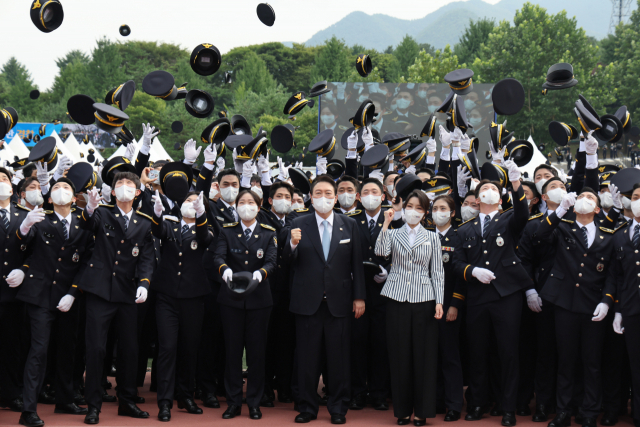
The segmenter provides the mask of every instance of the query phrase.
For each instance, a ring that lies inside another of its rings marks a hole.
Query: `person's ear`
[[[115,190],[114,188],[111,192],[111,194],[114,198],[116,195],[115,194]]]
[[[53,204],[52,198],[50,196],[48,199],[48,203],[51,204]]]
[[[531,202],[531,204],[535,204],[534,205],[538,203],[540,199],[536,197],[534,197]]]
[[[136,197],[137,197],[141,194],[141,190],[139,189],[140,188],[136,189]]]
[[[272,205],[273,205],[273,200],[270,196],[268,199],[269,204]]]

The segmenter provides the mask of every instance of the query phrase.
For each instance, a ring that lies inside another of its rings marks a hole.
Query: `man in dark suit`
[[[116,199],[116,205],[98,205],[100,198],[96,189],[90,190],[88,204],[81,216],[80,227],[92,231],[95,237],[95,248],[79,284],[80,288],[87,293],[86,308],[87,317],[86,332],[87,362],[86,391],[85,395],[89,408],[85,423],[97,425],[102,404],[101,381],[108,329],[112,319],[116,319],[119,344],[125,350],[121,355],[118,371],[119,414],[139,418],[148,418],[149,414],[140,410],[133,402],[137,395],[136,383],[136,368],[138,352],[136,303],[142,303],[146,300],[155,261],[150,218],[133,209],[133,199],[141,194],[139,177],[132,172],[121,172],[115,175],[112,192]]]
[[[233,169],[226,169],[219,173],[217,178],[220,188],[220,192],[221,196],[217,202],[209,201],[209,219],[219,235],[222,224],[227,223],[238,222],[239,218],[235,208],[235,201],[240,189],[240,175]]]
[[[337,189],[332,177],[320,175],[311,183],[311,193],[315,214],[296,218],[291,225],[290,241],[285,243],[282,257],[290,263],[292,276],[290,311],[296,315],[296,327],[299,397],[298,407],[301,413],[294,420],[299,423],[306,423],[317,417],[318,403],[316,390],[320,369],[321,353],[324,340],[329,378],[327,406],[334,424],[345,424],[350,397],[350,316],[353,311],[357,320],[364,314],[366,293],[360,237],[355,220],[333,212]]]
[[[525,195],[520,182],[520,173],[513,161],[507,161],[504,165],[508,170],[509,180],[513,188],[513,208],[499,214],[502,187],[500,183],[483,180],[476,187],[476,197],[479,201],[480,211],[479,216],[464,223],[458,228],[459,243],[456,247],[455,270],[467,286],[467,332],[472,359],[469,387],[472,398],[471,409],[464,419],[470,421],[480,420],[489,402],[489,356],[492,330],[495,330],[502,369],[501,387],[502,395],[500,400],[504,413],[501,425],[509,427],[516,425],[515,413],[518,382],[518,340],[522,301],[522,290],[528,287],[531,281],[516,254],[516,248],[522,231],[527,224],[529,213]]]

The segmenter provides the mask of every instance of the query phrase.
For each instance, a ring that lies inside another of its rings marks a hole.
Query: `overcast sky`
[[[0,22],[5,42],[0,50],[0,63],[4,64],[13,55],[29,69],[35,82],[41,90],[50,88],[57,73],[55,60],[75,48],[89,53],[95,45],[95,40],[105,35],[114,40],[139,40],[175,43],[190,49],[201,43],[213,43],[223,54],[234,47],[274,41],[304,42],[317,32],[335,23],[353,11],[362,11],[370,14],[381,13],[404,19],[418,19],[454,0],[269,0],[277,15],[273,28],[263,25],[256,16],[256,7],[259,1],[239,0],[111,0],[107,2],[95,0],[62,0],[65,16],[62,26],[53,32],[45,34],[36,29],[30,19],[30,0],[0,0],[2,8]],[[131,26],[132,34],[127,38],[121,37],[117,31],[122,23]],[[484,0],[495,5],[499,0]]]

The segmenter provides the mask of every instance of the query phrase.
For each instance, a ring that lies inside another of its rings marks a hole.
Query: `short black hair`
[[[293,194],[297,195],[304,200],[304,196],[305,196],[302,192],[302,191],[294,187],[292,196],[293,198]]]
[[[23,175],[25,178],[31,176],[33,172],[36,168],[36,165],[33,163],[29,163],[22,169],[23,173]]]
[[[240,181],[240,175],[235,169],[231,168],[222,171],[217,175],[216,179],[219,184],[224,176],[232,175],[235,176],[238,180],[239,183]]]
[[[257,175],[252,175],[251,180],[250,178],[250,183],[259,182],[261,183],[261,178],[260,176],[256,174]]]
[[[356,179],[351,176],[347,175],[343,175],[337,182],[337,186],[338,186],[343,182],[349,182],[353,184],[357,193],[361,192],[360,191],[360,182]]]
[[[291,197],[293,197],[294,189],[294,187],[290,184],[284,181],[278,181],[270,186],[269,197],[271,198],[275,197],[276,192],[280,189],[284,188],[290,193]]]
[[[165,160],[159,160],[155,162],[154,162],[152,167],[153,169],[157,168],[161,168],[169,162]]]
[[[549,170],[556,178],[558,176],[558,172],[555,168],[550,165],[546,164],[540,164],[535,168],[533,176],[534,180],[538,170],[543,169]]]
[[[473,192],[469,191],[469,193],[468,191],[463,199],[462,198],[462,203],[467,200],[465,199],[471,196],[474,196],[472,197],[476,198],[475,192]]]
[[[488,184],[492,184],[496,186],[498,190],[500,198],[502,198],[502,196],[503,186],[497,181],[493,181],[486,179],[482,179],[477,185],[474,193],[476,198],[479,199],[480,188],[481,189],[483,185]]]
[[[542,194],[545,194],[548,186],[551,182],[557,181],[561,182],[566,185],[559,177],[555,177],[551,178],[544,183],[542,187]]]
[[[382,184],[378,179],[374,178],[367,178],[363,180],[361,185],[361,189],[367,184],[375,184],[379,187],[380,191],[384,194],[384,188]]]
[[[405,175],[403,174],[398,174],[394,179],[394,187],[398,180],[399,180]]]
[[[452,212],[455,212],[455,207],[456,205],[454,200],[451,196],[447,195],[441,195],[436,197],[435,197],[433,201],[433,205],[434,203],[440,200],[443,200],[449,207]]]
[[[3,167],[0,167],[0,173],[4,173],[8,178],[10,180],[12,180],[13,176],[13,174],[7,169]]]
[[[417,170],[416,171],[416,176],[421,173],[428,173],[430,178],[432,178],[434,175],[434,171],[431,169],[424,167],[422,167]]]
[[[34,181],[38,181],[37,178],[38,177],[32,177],[30,176],[28,177],[22,181],[22,184],[20,188],[20,192],[26,192],[26,188]]]
[[[579,194],[577,195],[579,196],[584,193],[590,193],[594,195],[596,197],[597,201],[597,207],[601,207],[601,200],[598,193],[593,189],[589,187],[583,187]]]
[[[136,189],[140,189],[141,184],[140,179],[138,175],[132,172],[118,172],[115,176],[112,185],[112,189],[115,190],[117,182],[121,180],[126,179],[131,181],[135,183]]]
[[[443,171],[439,171],[434,175],[437,177],[439,176],[447,179],[451,181],[451,178],[449,174]]]
[[[520,184],[527,186],[532,192],[534,196],[534,198],[536,198],[540,199],[540,195],[538,192],[536,187],[534,183],[530,181],[524,181]]]
[[[332,186],[334,190],[334,194],[337,195],[337,185],[331,176],[326,174],[324,175],[320,175],[318,176],[311,182],[310,187],[310,194],[312,194],[314,189],[316,185],[322,182],[330,183]]]
[[[414,190],[407,196],[405,202],[404,200],[403,208],[406,208],[408,201],[414,198],[418,198],[419,202],[425,213],[425,217],[423,219],[426,217],[426,213],[429,212],[430,207],[431,203],[430,200],[423,191],[419,190]]]
[[[74,197],[76,193],[76,189],[74,183],[69,179],[65,177],[61,177],[50,187],[53,188],[53,186],[59,182],[63,182],[66,183],[71,186],[71,187],[73,191],[73,195]]]
[[[383,182],[391,175],[399,175],[399,173],[397,171],[393,170],[386,172],[383,177]]]

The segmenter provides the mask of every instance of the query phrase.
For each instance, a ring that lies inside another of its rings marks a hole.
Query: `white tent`
[[[73,133],[70,133],[67,139],[64,143],[64,146],[75,156],[71,159],[75,162],[73,163],[82,162],[86,162],[86,156],[84,157],[80,155],[81,153],[80,145],[79,144]]]
[[[109,160],[115,157],[119,156],[123,156],[126,154],[127,150],[127,146],[124,145],[120,145],[116,151],[109,157]],[[139,150],[137,141],[135,139],[129,144],[134,144],[135,148],[136,146],[134,157],[134,162]]]
[[[150,160],[154,162],[158,160],[165,160],[174,161],[168,154],[161,143],[157,137],[155,137],[153,142],[151,146],[150,155]]]
[[[529,136],[528,141],[532,144],[533,148],[533,155],[531,160],[528,164],[524,166],[519,168],[523,175],[526,171],[530,180],[533,180],[535,168],[541,164],[547,163],[547,158],[541,153],[536,144],[533,140],[531,136]]]
[[[16,134],[13,139],[9,142],[8,147],[20,158],[26,158],[30,155],[30,150],[26,146],[20,137]]]
[[[10,148],[9,144],[4,144],[2,148],[1,150],[0,148],[0,159],[4,164],[4,161],[6,161],[10,164],[15,162],[16,160],[15,159],[16,155],[14,151]]]
[[[62,154],[63,155],[75,162],[79,160],[79,156],[76,160],[76,156],[72,153],[70,149],[66,147],[55,130],[50,135],[56,139],[56,145]]]

